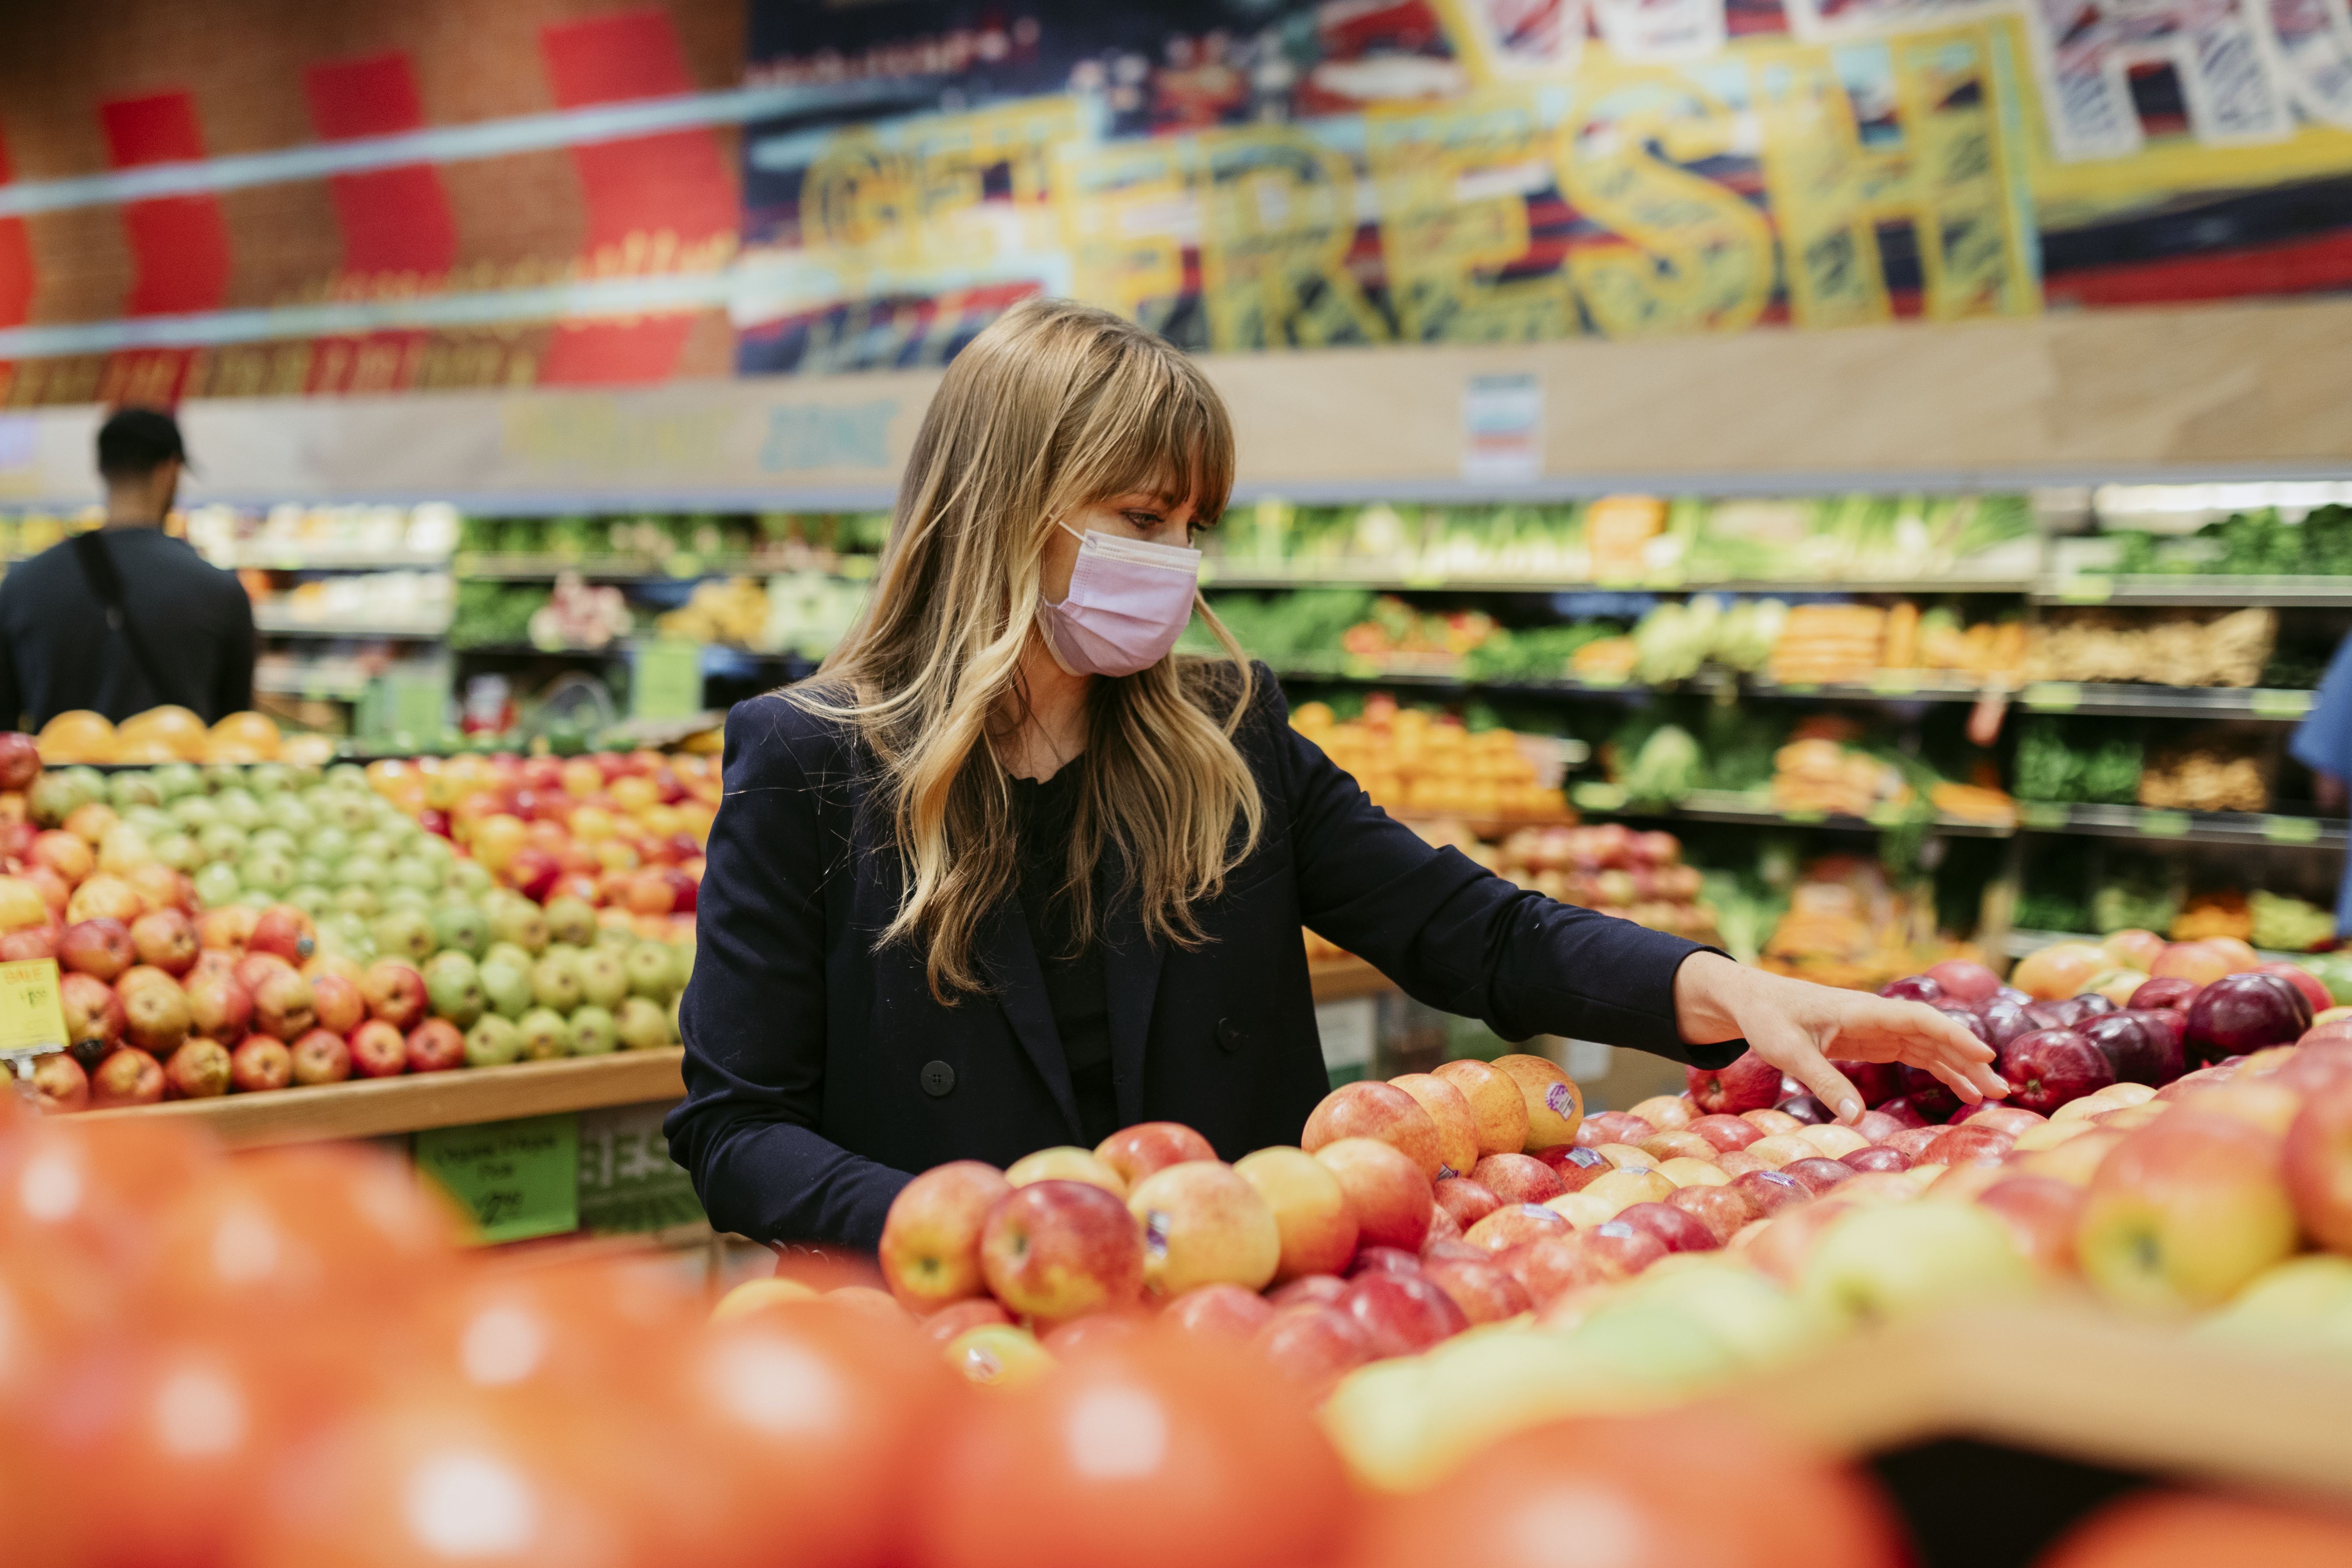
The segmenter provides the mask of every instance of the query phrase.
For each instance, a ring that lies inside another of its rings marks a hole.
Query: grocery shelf
[[[208,557],[214,564],[230,569],[308,571],[446,570],[452,558],[448,551],[414,551],[401,548],[339,547],[331,544],[290,542],[244,541],[222,555]]]
[[[454,574],[460,579],[522,582],[551,581],[567,572],[595,582],[684,581],[714,576],[762,575],[815,570],[845,581],[862,582],[872,578],[874,557],[863,554],[844,555],[830,569],[790,561],[781,555],[701,555],[689,551],[665,555],[623,554],[570,556],[460,552],[453,560]]]
[[[2037,603],[2054,605],[2213,607],[2352,608],[2352,576],[2286,575],[2281,576],[2250,575],[2196,576],[2166,574],[2122,575],[2081,575],[2046,580],[2033,586],[2032,596]]]
[[[450,626],[449,615],[376,621],[358,620],[328,620],[294,616],[276,608],[257,605],[254,615],[256,630],[264,636],[297,636],[352,639],[373,638],[434,639],[445,637]]]
[[[2137,806],[2019,802],[2020,831],[2083,834],[2240,847],[2275,847],[2344,851],[2347,842],[2347,824],[2341,819],[2260,813],[2204,813]]]
[[[312,700],[358,700],[365,696],[372,680],[366,676],[322,675],[299,671],[290,673],[256,669],[252,688],[257,694],[289,696]]]
[[[2217,1341],[2189,1329],[2137,1321],[2079,1301],[2053,1298],[2023,1304],[1984,1304],[1843,1337],[1813,1356],[1750,1378],[1699,1406],[1855,1458],[1938,1438],[1970,1438],[2169,1479],[2352,1498],[2352,1469],[2341,1458],[2342,1412],[2352,1400],[2352,1373],[2288,1342],[2256,1349]]]
[[[2063,942],[2098,944],[2102,938],[2095,934],[2013,929],[2001,941],[2000,947],[2009,957],[2021,958],[2041,949]],[[2258,955],[2265,961],[2295,961],[2311,957],[2311,952],[2295,952],[2277,950],[2257,949]]]
[[[2256,720],[2297,722],[2310,711],[2317,694],[2305,689],[2276,688],[2188,688],[2118,683],[2040,681],[2029,683],[2013,694],[2017,704],[2031,710],[2084,715]]]
[[[1822,812],[1784,811],[1770,806],[1767,796],[1742,792],[1692,790],[1675,804],[1628,801],[1617,785],[1596,783],[1577,785],[1570,793],[1571,803],[1587,815],[1774,826],[1813,826],[1843,831],[1869,832],[1908,826],[1910,820],[1899,811],[1884,811],[1864,817]],[[1939,835],[2006,838],[2017,832],[2015,826],[1940,815],[1924,824]]]
[[[1344,959],[1310,963],[1308,968],[1314,1000],[1318,1005],[1381,994],[1397,989],[1393,982],[1370,962],[1349,956]]]
[[[1200,583],[1206,589],[1260,591],[1323,587],[1351,587],[1395,593],[1433,591],[1513,593],[1616,592],[1641,594],[1716,594],[1758,595],[1918,594],[2024,595],[2034,584],[2022,578],[1824,579],[1784,581],[1650,579],[1593,581],[1538,574],[1459,573],[1392,562],[1307,562],[1291,570],[1239,563],[1227,563],[1212,557],[1203,559]]]
[[[682,1099],[682,1047],[397,1077],[81,1113],[76,1121],[134,1119],[173,1121],[212,1132],[229,1147],[252,1147],[368,1137],[597,1108]]]

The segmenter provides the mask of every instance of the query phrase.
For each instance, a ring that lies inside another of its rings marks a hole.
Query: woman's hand
[[[1718,954],[1696,952],[1681,963],[1675,980],[1675,1019],[1684,1040],[1696,1044],[1745,1038],[1756,1053],[1803,1085],[1843,1121],[1852,1122],[1864,1109],[1859,1094],[1831,1061],[1898,1062],[1931,1072],[1967,1103],[2005,1096],[2009,1089],[1990,1067],[1995,1052],[1972,1033],[1925,1004],[1886,999],[1788,978],[1740,965]]]

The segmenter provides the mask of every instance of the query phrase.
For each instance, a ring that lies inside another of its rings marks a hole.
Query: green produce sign
[[[579,1117],[568,1113],[424,1131],[415,1134],[415,1157],[420,1171],[444,1187],[472,1217],[478,1242],[498,1243],[570,1232],[580,1227],[580,1206],[575,1168],[578,1163]]]

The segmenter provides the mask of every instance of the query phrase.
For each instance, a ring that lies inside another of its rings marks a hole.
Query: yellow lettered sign
[[[54,960],[43,959],[0,963],[0,1055],[38,1049],[61,1049],[69,1044],[60,1005],[58,968]]]

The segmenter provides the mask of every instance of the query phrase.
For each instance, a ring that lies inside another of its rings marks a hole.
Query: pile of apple
[[[1534,1056],[1511,1056],[1334,1089],[1307,1122],[1300,1146],[1260,1149],[1228,1166],[1193,1129],[1166,1121],[1125,1128],[1091,1152],[1073,1146],[1037,1151],[1002,1172],[980,1162],[956,1162],[919,1174],[893,1202],[880,1245],[879,1266],[897,1300],[920,1315],[966,1373],[993,1380],[1042,1362],[1111,1317],[1154,1306],[1184,1328],[1249,1339],[1280,1369],[1318,1394],[1360,1363],[1418,1352],[1470,1326],[1526,1312],[1559,1267],[1547,1253],[1521,1273],[1497,1260],[1523,1211],[1570,1226],[1537,1205],[1564,1190],[1554,1171],[1592,1157],[1574,1146],[1582,1108],[1576,1087],[1554,1063]],[[1619,1268],[1639,1268],[1646,1240],[1621,1248],[1614,1232],[1595,1243]]]
[[[655,921],[666,922],[673,940],[688,940],[703,866],[703,852],[722,784],[715,759],[704,755],[640,751],[562,758],[497,754],[379,761],[367,771],[376,791],[428,830],[461,847],[501,884],[541,904],[564,897],[637,919],[645,934],[660,934]]]

